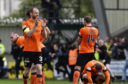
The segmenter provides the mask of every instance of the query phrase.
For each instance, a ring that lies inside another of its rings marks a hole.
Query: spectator
[[[77,46],[74,44],[73,44],[70,49],[69,52],[69,56],[68,54],[69,57],[68,58],[69,62],[69,66],[71,70],[69,77],[69,80],[72,81],[73,81],[73,78],[74,68],[77,60],[78,52]]]
[[[119,59],[125,60],[124,59],[126,58],[124,52],[124,48],[125,50],[127,43],[126,45],[126,41],[125,38],[120,38],[120,39],[119,43],[117,47],[118,47],[118,53]]]
[[[112,72],[109,66],[111,61],[111,59],[107,51],[107,49],[105,45],[103,40],[101,38],[99,41],[99,45],[96,49],[97,52],[99,53],[100,59],[102,62],[103,64],[104,62],[104,65],[109,69],[107,70],[111,73],[110,74],[113,82],[115,79],[114,74]]]
[[[110,57],[112,53],[111,47],[112,49],[112,41],[109,36],[108,38],[107,36],[107,38],[104,44],[105,44],[105,45],[107,49],[107,51],[109,55]]]
[[[126,59],[124,67],[122,71],[122,82],[126,82],[126,71],[128,67],[128,46],[127,44],[125,50],[124,48],[124,53],[126,57]]]
[[[53,46],[53,50],[50,54],[53,59],[54,63],[53,70],[54,68],[53,73],[54,71],[54,77],[58,77],[57,80],[58,79],[63,79],[66,73],[68,73],[69,76],[68,69],[67,71],[65,60],[66,62],[65,56],[63,54],[61,47],[56,43],[54,43]],[[63,72],[63,76],[59,73],[62,72]],[[57,74],[55,70],[55,68],[57,70]],[[61,76],[59,77],[57,76]]]
[[[62,56],[62,52],[61,49],[57,43],[54,43],[53,45],[53,49],[51,53],[50,54],[51,58],[52,57],[54,63],[53,67],[54,77],[57,77],[59,73],[59,69],[57,69],[57,73],[55,69],[58,68],[56,66],[59,60]]]
[[[2,42],[1,38],[0,41],[0,57],[2,57],[3,56],[5,52],[5,48],[3,43]]]
[[[4,76],[8,70],[7,67],[7,62],[5,56],[4,58],[5,48],[4,43],[3,45],[1,38],[0,40],[0,78]]]
[[[126,43],[125,38],[121,38],[120,37],[119,42],[115,42],[112,50],[112,55],[113,59],[122,60],[126,59],[125,58],[124,49],[126,45]]]

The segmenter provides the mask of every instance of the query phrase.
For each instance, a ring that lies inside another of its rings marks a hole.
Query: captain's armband
[[[23,30],[25,33],[31,30],[27,27],[28,28],[26,28]]]

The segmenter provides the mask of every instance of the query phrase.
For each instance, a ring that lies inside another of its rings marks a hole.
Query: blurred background
[[[104,41],[104,45],[106,45],[107,49],[107,51],[111,59],[110,68],[115,76],[116,77],[121,79],[124,65],[127,60],[127,55],[128,55],[127,51],[128,23],[128,0],[0,0],[0,53],[0,57],[1,61],[0,70],[0,78],[4,78],[15,79],[16,77],[15,64],[15,60],[12,54],[11,55],[12,47],[9,34],[12,32],[18,33],[19,35],[23,35],[22,31],[21,26],[22,21],[27,19],[26,13],[30,8],[35,7],[39,8],[40,12],[40,17],[38,17],[42,19],[44,18],[48,19],[47,24],[51,31],[51,34],[48,40],[45,44],[48,49],[50,54],[54,49],[54,45],[57,45],[58,49],[61,49],[62,53],[61,57],[52,58],[49,53],[49,58],[46,58],[46,60],[49,60],[44,66],[45,71],[47,80],[48,79],[54,79],[54,78],[58,80],[64,79],[68,79],[70,80],[69,76],[71,72],[71,70],[70,66],[68,62],[69,54],[69,50],[73,47],[78,48],[78,44],[77,39],[79,33],[79,29],[84,26],[84,17],[87,16],[91,16],[92,18],[92,22],[93,26],[97,27],[99,31],[99,39],[103,39]],[[59,67],[60,73],[54,72],[54,70],[57,71],[55,62],[56,58],[58,60],[63,60],[64,58],[64,62]],[[21,79],[23,70],[24,68],[22,60],[20,65],[21,67],[19,74],[18,79]],[[102,60],[98,54],[99,58],[98,60]],[[60,75],[62,77],[59,79]],[[128,72],[127,75],[128,77]]]

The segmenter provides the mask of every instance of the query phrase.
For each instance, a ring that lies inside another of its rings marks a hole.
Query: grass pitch
[[[22,80],[10,80],[4,79],[0,79],[0,84],[23,84]],[[73,84],[73,83],[66,80],[60,80],[62,81],[54,80],[46,80],[45,84]],[[128,82],[123,83],[121,82],[113,82],[110,84],[128,84]],[[29,84],[30,84],[30,83],[29,82]]]

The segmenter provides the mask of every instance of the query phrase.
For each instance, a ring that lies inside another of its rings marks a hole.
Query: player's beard
[[[32,18],[35,20],[39,19],[38,18],[38,16],[33,16]]]

